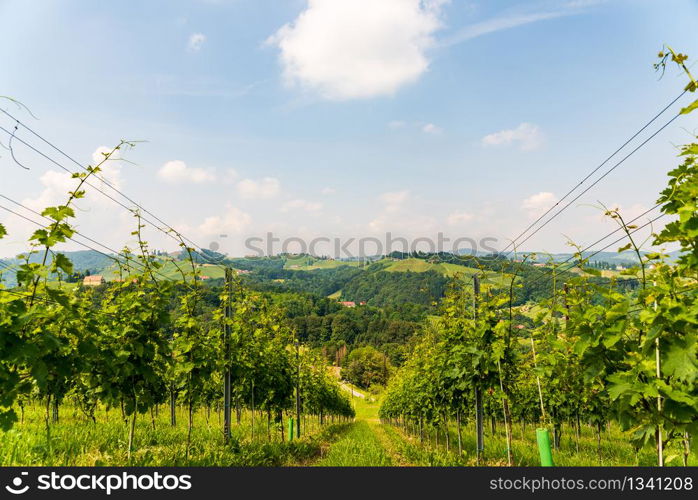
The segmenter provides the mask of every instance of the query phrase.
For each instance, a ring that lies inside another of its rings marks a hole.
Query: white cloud
[[[266,177],[260,180],[244,179],[237,183],[237,188],[238,192],[243,199],[269,199],[274,197],[280,193],[280,183],[278,179],[270,177]]]
[[[39,179],[43,189],[37,198],[23,200],[23,204],[36,211],[40,212],[47,207],[66,203],[68,196],[68,192],[76,188],[79,181],[71,178],[71,174],[61,171],[48,170]],[[88,192],[92,191],[88,186],[87,188]]]
[[[429,134],[439,134],[442,132],[442,128],[430,123],[423,125],[422,130],[423,132]]]
[[[418,0],[308,0],[307,8],[292,22],[283,26],[266,42],[278,46],[285,83],[290,86],[297,85],[314,91],[326,99],[341,100],[394,94],[401,87],[415,81],[428,69],[429,63],[426,51],[435,44],[432,35],[442,26],[439,17],[443,0],[422,1]]]
[[[453,212],[447,217],[447,221],[449,225],[456,225],[473,220],[474,215],[466,212]]]
[[[302,211],[317,213],[323,208],[323,204],[319,202],[312,202],[301,199],[297,199],[288,202],[284,204],[281,210],[283,212],[287,212],[295,209],[304,210]]]
[[[34,210],[41,212],[46,207],[66,203],[69,193],[77,187],[79,180],[73,179],[70,173],[64,171],[48,170],[39,179],[43,189],[36,198],[23,200],[23,204]],[[116,151],[111,157],[100,166],[101,172],[97,173],[98,178],[106,181],[116,189],[120,189],[124,186],[121,174],[121,158]],[[104,187],[100,181],[92,177],[87,182],[92,185],[83,186],[86,192],[86,199],[91,203],[97,203],[101,205],[113,203],[91,186],[101,189]],[[105,155],[114,149],[104,146],[100,146],[92,153],[93,167],[104,161]]]
[[[527,211],[529,216],[534,217],[540,215],[553,206],[558,202],[557,196],[550,192],[540,192],[523,200],[521,207],[526,211]]]
[[[250,225],[251,221],[250,215],[235,207],[228,206],[223,216],[215,216],[207,217],[198,228],[201,233],[207,236],[225,234],[240,234]]]
[[[322,189],[321,194],[324,195],[331,195],[336,193],[336,189],[331,187],[326,187]]]
[[[158,171],[158,176],[165,181],[169,183],[194,183],[198,184],[215,181],[216,177],[213,172],[200,168],[195,168],[187,167],[184,161],[174,160],[165,163]]]
[[[532,151],[540,148],[543,144],[544,140],[544,136],[537,125],[525,122],[520,124],[517,128],[513,129],[502,130],[483,137],[482,142],[483,146],[492,146],[509,145],[513,143],[518,143],[520,150],[525,151]]]
[[[411,193],[407,190],[395,192],[387,192],[380,195],[379,199],[385,204],[385,208],[386,212],[394,212],[398,211],[409,198]]]
[[[102,179],[117,189],[122,189],[124,184],[121,174],[121,158],[117,153],[100,166],[101,172],[95,176],[91,176],[88,181],[89,185],[82,185],[86,196],[82,199],[73,201],[72,205],[75,209],[76,218],[72,221],[77,224],[81,233],[97,239],[117,249],[123,242],[123,235],[128,235],[132,229],[130,214],[118,221],[105,225],[104,220],[113,221],[115,211],[122,215],[125,211],[96,189],[102,190],[107,194],[115,194],[103,185]],[[73,178],[69,172],[54,170],[48,170],[39,177],[40,188],[36,196],[20,199],[21,204],[32,210],[41,213],[46,207],[66,204],[70,192],[76,190],[80,180]],[[9,237],[0,241],[3,246],[9,245],[14,255],[27,250],[27,238],[39,227],[16,216],[11,215],[1,222],[7,227]],[[92,163],[94,167],[104,160],[104,154],[113,150],[101,145],[91,155]],[[17,210],[38,223],[47,224],[46,219],[19,208]],[[58,245],[60,249],[85,249],[75,243],[70,242]],[[89,244],[100,250],[105,250],[94,243]],[[105,233],[105,227],[110,228]]]
[[[190,35],[187,45],[187,50],[190,52],[197,52],[201,49],[203,45],[206,40],[206,36],[201,33],[195,33]]]

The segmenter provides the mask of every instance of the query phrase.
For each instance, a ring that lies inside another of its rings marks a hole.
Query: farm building
[[[339,303],[343,306],[348,307],[356,307],[356,303],[352,301],[342,301]]]
[[[86,276],[83,280],[83,286],[98,286],[106,283],[106,282],[105,278],[101,275],[92,275],[90,276]]]

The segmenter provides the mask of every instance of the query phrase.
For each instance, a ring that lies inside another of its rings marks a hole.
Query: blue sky
[[[86,164],[98,148],[115,145],[121,138],[147,140],[125,155],[131,163],[111,162],[105,175],[125,192],[204,247],[216,240],[228,254],[245,254],[243,239],[272,232],[281,237],[380,237],[387,231],[410,238],[437,235],[498,238],[502,247],[678,94],[687,80],[672,67],[661,80],[651,67],[663,42],[698,58],[698,4],[692,1],[588,0],[512,2],[501,1],[337,0],[240,0],[116,2],[0,0],[0,44],[6,48],[0,72],[0,94],[20,99],[39,119],[6,103],[0,105]],[[677,163],[675,145],[689,141],[698,124],[696,117],[681,118],[523,246],[530,250],[563,251],[568,236],[584,246],[614,228],[591,205],[599,200],[633,217],[652,206],[665,182],[666,172]],[[71,183],[58,169],[15,143],[15,154],[32,170],[24,171],[0,148],[0,192],[36,209],[59,202]],[[78,226],[86,234],[118,248],[129,242],[133,224],[126,212],[94,192],[79,205]],[[0,256],[24,251],[29,225],[2,212],[0,220],[11,232],[0,244]],[[154,231],[148,233],[152,245],[173,250],[175,243]],[[11,130],[15,123],[0,116],[0,125]]]

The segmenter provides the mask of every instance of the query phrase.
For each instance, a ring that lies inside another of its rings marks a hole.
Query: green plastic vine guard
[[[540,428],[536,430],[537,442],[540,454],[541,466],[547,467],[554,466],[550,442],[550,438],[548,430],[544,428]]]

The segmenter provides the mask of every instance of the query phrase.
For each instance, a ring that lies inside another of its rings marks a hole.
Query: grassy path
[[[379,441],[367,422],[363,420],[358,420],[352,424],[347,433],[339,440],[330,446],[329,453],[320,461],[315,465],[322,466],[387,466],[394,465],[389,455]]]
[[[401,437],[395,434],[389,433],[389,428],[380,423],[369,423],[369,426],[373,432],[375,437],[391,457],[392,465],[399,466],[408,466],[413,465],[405,453],[404,443],[402,441]]]
[[[315,464],[319,466],[406,466],[411,464],[402,452],[402,443],[396,442],[402,438],[388,433],[386,427],[381,424],[378,415],[379,403],[363,395],[353,398],[356,414],[356,418],[342,437],[333,443],[322,459]]]
[[[435,434],[425,430],[423,443],[418,436],[408,434],[404,429],[381,423],[378,417],[380,403],[368,394],[353,397],[352,402],[356,411],[356,419],[334,436],[335,440],[326,444],[323,448],[321,458],[314,458],[313,463],[320,466],[476,466],[475,441],[472,422],[466,422],[463,427],[463,455],[458,454],[457,430],[452,424],[449,429],[450,449],[447,450],[442,428],[437,442]],[[646,449],[637,454],[617,427],[612,426],[602,431],[601,437],[600,458],[595,429],[584,425],[578,443],[573,429],[565,425],[561,448],[553,452],[556,465],[564,466],[601,465],[652,465],[654,458],[651,449]],[[535,438],[535,426],[530,424],[524,427],[515,422],[513,436],[514,464],[518,466],[536,466],[540,463]],[[502,424],[495,429],[487,428],[485,435],[484,465],[497,466],[506,466],[506,441]],[[691,454],[689,465],[696,465],[696,454]],[[680,465],[680,454],[672,464]]]

